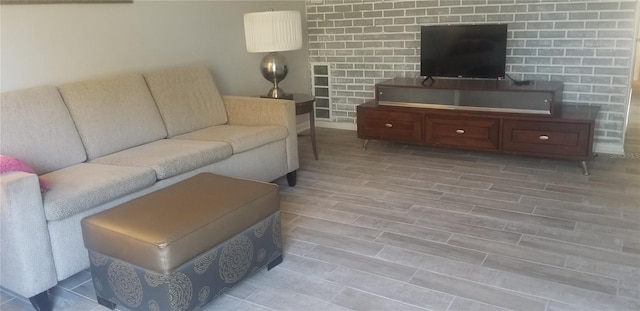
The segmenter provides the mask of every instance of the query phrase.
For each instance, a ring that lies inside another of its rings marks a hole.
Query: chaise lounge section
[[[89,267],[89,259],[83,244],[80,221],[86,217],[202,173],[210,173],[269,182],[287,175],[290,185],[295,185],[295,173],[298,167],[295,109],[294,101],[235,96],[221,96],[208,69],[201,66],[167,69],[143,74],[131,73],[99,79],[66,84],[59,87],[47,86],[3,93],[0,102],[0,154],[20,159],[30,165],[37,174],[13,172],[3,174],[0,179],[0,286],[19,295],[30,298],[35,307],[48,307],[47,290],[63,280]],[[38,176],[51,185],[49,191],[41,192]]]

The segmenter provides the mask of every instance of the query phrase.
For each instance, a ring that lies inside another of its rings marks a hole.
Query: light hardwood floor
[[[271,271],[261,271],[209,305],[203,310],[478,310],[572,311],[581,310],[640,310],[640,158],[600,155],[591,161],[592,176],[583,176],[578,162],[533,158],[412,146],[372,141],[366,151],[360,150],[361,142],[352,131],[318,129],[319,161],[314,161],[308,137],[299,137],[301,162],[298,185],[292,188],[280,180],[286,255],[283,263]],[[55,310],[105,310],[96,304],[88,272],[83,272],[63,282],[52,291]],[[2,292],[0,310],[29,310],[27,302]]]

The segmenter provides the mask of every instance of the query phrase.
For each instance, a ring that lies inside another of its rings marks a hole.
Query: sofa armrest
[[[21,172],[14,172],[0,175],[0,285],[24,297],[31,297],[44,291],[56,285],[57,279],[49,234],[44,212],[42,196],[37,175]]]
[[[246,125],[250,126],[267,125],[280,125],[285,126],[288,130],[288,135],[286,139],[287,156],[287,160],[289,172],[293,172],[299,168],[297,137],[295,106],[295,102],[291,100],[271,99],[254,97],[234,96],[222,96],[227,110],[230,125]]]

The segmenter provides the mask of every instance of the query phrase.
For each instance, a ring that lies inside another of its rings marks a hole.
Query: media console
[[[375,85],[376,99],[357,106],[357,132],[359,138],[364,139],[363,150],[370,139],[384,140],[410,144],[437,146],[524,155],[575,160],[580,161],[585,175],[589,175],[587,160],[592,157],[593,136],[596,118],[600,107],[583,105],[562,105],[563,82],[535,81],[527,85],[517,86],[506,80],[435,79],[423,82],[421,78],[395,78]]]

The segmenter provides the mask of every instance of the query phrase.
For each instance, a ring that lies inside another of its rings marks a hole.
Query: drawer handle
[[[543,140],[549,140],[549,136],[545,135],[542,135],[538,137],[540,138],[538,139]]]
[[[387,123],[386,122],[385,127],[390,128],[394,127],[393,126],[393,124],[389,123]]]
[[[466,132],[462,129],[458,129],[454,131],[458,134],[463,134]]]

